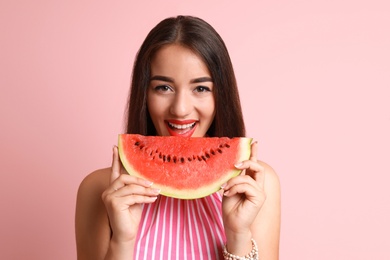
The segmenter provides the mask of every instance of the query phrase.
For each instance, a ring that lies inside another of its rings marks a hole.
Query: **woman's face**
[[[165,136],[204,137],[214,118],[215,112],[215,103],[213,91],[213,81],[206,65],[197,55],[188,48],[178,45],[173,44],[165,46],[156,53],[151,63],[151,78],[147,93],[147,104],[150,115],[158,135]]]

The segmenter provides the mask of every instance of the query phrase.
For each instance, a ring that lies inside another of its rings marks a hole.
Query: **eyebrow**
[[[196,83],[209,82],[213,82],[212,78],[208,77],[201,77],[199,78],[198,78],[191,80],[191,83]]]
[[[153,80],[158,80],[168,82],[174,83],[174,79],[169,77],[157,75],[154,76],[150,78],[151,82]],[[201,78],[196,78],[191,80],[190,83],[196,83],[209,82],[213,82],[212,78],[208,77],[199,77]]]
[[[169,82],[173,83],[174,81],[172,78],[164,76],[157,75],[152,77],[151,77],[150,81],[154,80],[158,80],[162,81]]]

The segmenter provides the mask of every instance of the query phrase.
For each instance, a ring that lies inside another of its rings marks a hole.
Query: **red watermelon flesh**
[[[203,197],[211,194],[219,190],[222,184],[226,182],[231,178],[238,175],[241,171],[234,167],[234,163],[249,159],[250,153],[251,138],[203,137],[204,138],[192,137],[160,136],[147,136],[128,134],[120,134],[118,144],[120,158],[125,169],[130,174],[153,182],[153,187],[161,189],[161,194],[172,197],[186,199],[191,199]]]

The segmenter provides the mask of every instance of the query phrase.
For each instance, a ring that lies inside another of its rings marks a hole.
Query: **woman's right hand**
[[[104,203],[107,211],[112,231],[112,240],[123,243],[134,241],[136,237],[138,228],[142,213],[142,203],[153,203],[159,194],[159,190],[151,188],[152,183],[146,180],[127,174],[121,174],[122,167],[118,153],[118,149],[115,145],[113,149],[113,158],[111,172],[110,184],[107,189],[103,192],[102,197]]]

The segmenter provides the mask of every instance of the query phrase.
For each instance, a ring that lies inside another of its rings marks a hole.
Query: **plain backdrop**
[[[76,195],[79,183],[89,173],[96,169],[109,166],[117,134],[123,132],[123,118],[134,56],[148,31],[163,18],[183,14],[199,16],[213,25],[225,40],[235,68],[247,127],[247,135],[259,141],[259,158],[267,162],[278,172],[282,187],[282,224],[280,259],[318,260],[339,259],[369,260],[390,259],[390,194],[389,190],[390,156],[390,6],[388,1],[307,0],[285,1],[116,1],[1,0],[0,5],[0,122],[1,166],[0,195],[0,259],[75,259],[74,217]]]

